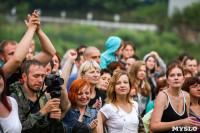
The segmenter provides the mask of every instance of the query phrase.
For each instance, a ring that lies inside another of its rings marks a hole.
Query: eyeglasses
[[[131,100],[132,99],[137,97],[137,95],[133,95],[133,96],[130,95]]]
[[[194,89],[200,88],[200,84],[196,84],[196,85],[191,86],[191,88],[196,88]]]

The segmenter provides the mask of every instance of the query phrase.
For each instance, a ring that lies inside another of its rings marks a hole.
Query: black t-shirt
[[[37,102],[31,111],[31,114],[35,114],[36,113],[40,110],[40,106],[39,102]],[[32,101],[28,99],[29,103],[30,102],[29,106],[30,104],[30,108],[33,106],[34,102],[32,102]]]
[[[22,74],[20,70],[18,73],[13,73],[13,75],[9,78],[6,80],[7,93],[8,97],[10,94],[9,85],[16,82],[17,81],[22,81],[23,83]]]
[[[96,94],[96,96],[92,99],[90,101],[88,105],[91,107],[95,104],[97,99],[100,100],[101,98],[102,103],[102,107],[104,105],[106,97],[106,93],[104,91],[100,90],[97,88],[95,88]]]

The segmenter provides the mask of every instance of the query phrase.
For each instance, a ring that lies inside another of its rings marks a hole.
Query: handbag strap
[[[78,120],[73,129],[73,133],[76,133],[79,129],[83,123],[84,122],[80,122]]]

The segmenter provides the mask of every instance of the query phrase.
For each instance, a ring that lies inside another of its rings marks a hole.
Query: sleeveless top
[[[18,111],[18,105],[15,99],[9,96],[7,96],[8,100],[10,101],[12,110],[11,110],[10,114],[6,117],[0,117],[0,133],[21,133],[22,127],[22,125],[19,118]]]
[[[183,91],[181,91],[183,96],[184,102],[184,108],[182,113],[181,114],[177,113],[175,109],[173,107],[167,92],[166,90],[161,91],[164,92],[167,96],[168,100],[168,104],[163,113],[161,120],[161,122],[169,122],[178,120],[187,118],[188,117],[187,112],[187,107],[185,97]],[[167,133],[176,132],[176,131],[172,131],[172,129],[170,129],[170,130],[158,132],[156,133]],[[182,131],[182,132],[186,133],[186,131]],[[177,132],[181,133],[181,131],[178,131]]]

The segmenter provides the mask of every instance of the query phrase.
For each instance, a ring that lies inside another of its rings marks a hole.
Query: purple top
[[[200,124],[200,120],[198,119],[194,116],[190,114],[189,113],[189,117],[194,117],[196,118],[192,120],[199,122]],[[196,130],[198,131],[193,131],[193,133],[200,133],[200,129]],[[200,117],[199,115],[198,117]]]

